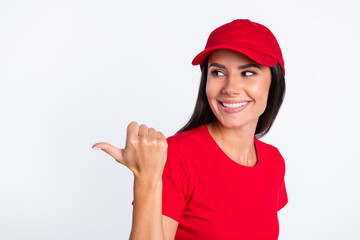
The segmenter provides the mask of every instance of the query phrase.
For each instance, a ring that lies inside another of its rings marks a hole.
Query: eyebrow
[[[250,64],[246,64],[238,67],[238,70],[244,69],[252,67],[257,67],[255,68],[261,69],[260,65],[251,63]],[[218,63],[211,63],[208,68],[212,67],[210,66],[214,66],[225,69],[227,68],[223,65]]]

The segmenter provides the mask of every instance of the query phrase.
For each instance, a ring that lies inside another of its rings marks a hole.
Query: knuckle
[[[129,140],[129,144],[135,146],[136,144],[137,146],[139,142],[137,138],[130,138]]]
[[[151,139],[151,144],[155,146],[158,146],[159,144],[159,143],[158,139],[154,138]]]
[[[140,143],[143,144],[148,144],[149,142],[149,140],[147,136],[140,136]]]

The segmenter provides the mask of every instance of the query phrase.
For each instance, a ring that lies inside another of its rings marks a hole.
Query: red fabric
[[[254,136],[255,145],[258,156],[258,163],[253,167],[247,167],[234,162],[224,153],[211,136],[205,124],[195,129],[177,134],[167,138],[168,144],[168,155],[163,174],[163,186],[162,209],[163,214],[174,219],[179,223],[175,238],[175,240],[239,240],[273,240],[278,239],[279,227],[277,212],[287,204],[288,200],[284,179],[285,173],[285,161],[276,147],[259,140]]]
[[[279,225],[277,211],[286,205],[288,201],[284,179],[285,171],[285,162],[277,148],[259,140],[254,135],[254,141],[258,156],[258,163],[252,167],[246,167],[235,162],[226,155],[217,144],[208,131],[206,124],[196,128],[167,138],[168,144],[168,155],[163,174],[163,187],[162,210],[163,214],[174,219],[179,223],[175,238],[175,240],[223,240],[241,239],[246,240],[273,240],[278,239],[279,231]]]
[[[255,61],[265,66],[271,67],[279,62],[285,76],[284,58],[283,58],[281,49],[273,33],[264,25],[251,21],[248,19],[236,19],[219,27],[212,31],[209,36],[204,50],[201,52],[193,59],[192,64],[196,65],[200,64],[200,68],[201,70],[206,57],[210,55],[211,52],[217,49],[230,49],[242,53]]]

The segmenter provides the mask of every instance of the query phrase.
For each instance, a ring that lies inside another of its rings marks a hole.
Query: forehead
[[[210,54],[208,57],[208,62],[210,63],[216,61],[239,61],[249,63],[257,63],[245,55],[239,52],[233,50],[225,49],[217,49],[210,53]]]

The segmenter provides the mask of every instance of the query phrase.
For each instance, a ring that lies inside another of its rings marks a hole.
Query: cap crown
[[[207,41],[204,51],[202,52],[194,59],[193,64],[201,64],[210,53],[213,50],[221,48],[226,48],[235,50],[243,53],[254,60],[259,62],[264,65],[271,67],[279,62],[285,75],[284,61],[280,47],[273,33],[266,27],[258,23],[250,21],[249,19],[236,19],[217,28],[211,32]]]

